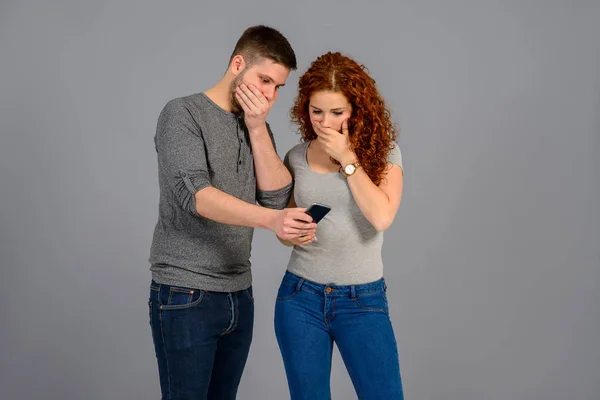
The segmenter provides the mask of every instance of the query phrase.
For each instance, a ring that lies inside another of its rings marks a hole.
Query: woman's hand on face
[[[356,161],[356,155],[351,151],[350,146],[348,126],[348,120],[346,119],[342,124],[342,131],[341,133],[332,128],[323,127],[321,123],[317,121],[314,121],[313,128],[324,146],[325,152],[331,157],[338,161],[342,165],[346,165]]]

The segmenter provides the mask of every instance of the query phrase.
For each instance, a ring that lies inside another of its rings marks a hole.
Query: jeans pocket
[[[277,301],[288,301],[292,299],[299,293],[296,289],[296,285],[293,285],[284,281],[283,281],[280,286],[277,295]]]
[[[205,292],[201,290],[180,287],[170,286],[168,291],[161,291],[159,295],[160,310],[178,310],[190,308],[200,304],[204,296]]]
[[[378,292],[363,293],[359,293],[353,300],[356,305],[362,309],[370,311],[380,311],[387,312],[387,300],[386,295],[384,291],[376,291]]]
[[[254,303],[253,290],[251,285],[250,287],[246,289],[243,291],[248,299],[253,303]]]

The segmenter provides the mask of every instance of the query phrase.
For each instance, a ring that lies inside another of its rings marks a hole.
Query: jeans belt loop
[[[302,286],[305,280],[302,277],[298,282],[296,286],[295,292],[300,292]]]

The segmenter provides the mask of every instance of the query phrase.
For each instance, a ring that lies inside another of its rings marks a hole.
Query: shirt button
[[[245,141],[242,139],[240,139],[240,142],[243,143]]]
[[[241,165],[242,163],[242,161],[239,161],[238,164]]]

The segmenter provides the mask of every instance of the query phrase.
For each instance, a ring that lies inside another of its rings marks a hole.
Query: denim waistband
[[[321,284],[305,279],[286,270],[283,280],[285,284],[291,285],[296,287],[296,291],[300,291],[302,289],[306,289],[312,292],[330,296],[346,296],[355,297],[356,294],[374,292],[385,291],[387,288],[384,278],[382,278],[374,282],[356,285],[343,285]]]

